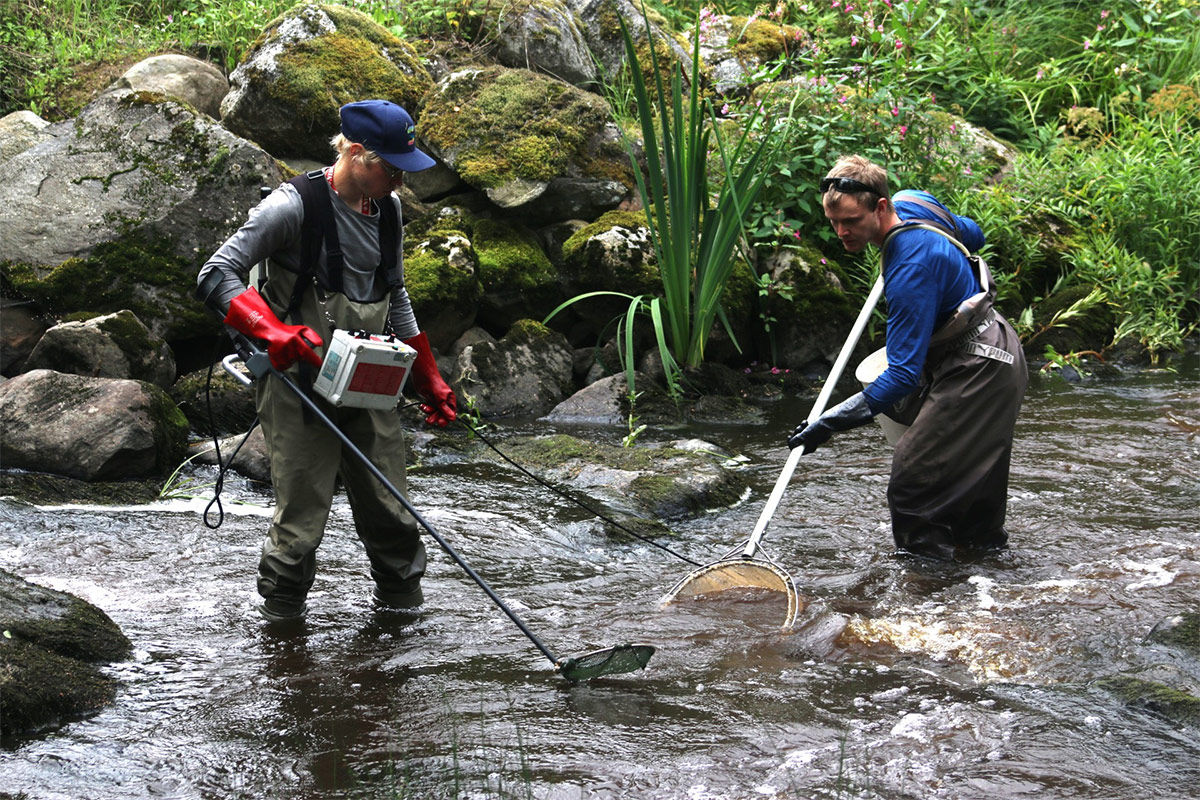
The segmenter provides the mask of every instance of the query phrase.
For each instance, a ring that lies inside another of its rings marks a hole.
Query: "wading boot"
[[[386,591],[376,586],[372,593],[373,607],[379,610],[399,610],[416,608],[423,604],[423,593],[421,587],[418,582],[413,587],[397,591]]]
[[[258,611],[269,623],[282,623],[302,620],[306,614],[307,608],[303,600],[275,597],[267,597],[260,605]]]

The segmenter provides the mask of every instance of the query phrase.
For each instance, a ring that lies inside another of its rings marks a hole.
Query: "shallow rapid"
[[[794,578],[805,606],[793,631],[781,634],[782,596],[741,593],[661,607],[658,599],[693,566],[643,542],[608,536],[598,521],[503,464],[428,463],[410,474],[411,500],[558,657],[634,641],[658,648],[645,671],[571,685],[431,540],[425,606],[416,613],[376,613],[369,606],[370,581],[344,496],[338,500],[322,547],[307,623],[297,631],[272,632],[254,612],[253,578],[270,497],[237,480],[226,485],[224,525],[212,531],[201,522],[206,497],[134,508],[32,507],[0,499],[0,566],[39,584],[75,593],[105,610],[135,644],[134,657],[109,669],[123,684],[113,706],[46,736],[7,742],[0,758],[0,791],[45,800],[439,797],[658,798],[1186,798],[1200,785],[1200,727],[1129,704],[1105,689],[1101,679],[1120,673],[1199,680],[1197,661],[1145,641],[1153,626],[1176,613],[1200,611],[1199,398],[1194,364],[1184,373],[1149,372],[1106,383],[1076,384],[1035,376],[1018,425],[1009,503],[1010,550],[969,565],[930,566],[897,558],[891,551],[885,496],[890,449],[876,426],[848,433],[802,460],[761,545]],[[738,506],[675,525],[671,547],[703,564],[745,541],[786,457],[782,439],[809,406],[802,398],[773,410],[767,426],[694,426],[669,435],[703,438],[745,457],[752,494]],[[552,430],[528,421],[499,427],[492,439]]]

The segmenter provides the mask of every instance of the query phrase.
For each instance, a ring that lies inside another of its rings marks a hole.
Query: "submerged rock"
[[[506,455],[542,479],[600,499],[606,506],[636,517],[645,517],[662,522],[693,517],[706,511],[733,505],[743,497],[748,485],[729,456],[714,445],[699,449],[694,443],[648,443],[625,447],[584,440],[565,434],[520,438],[509,442],[502,448]]]

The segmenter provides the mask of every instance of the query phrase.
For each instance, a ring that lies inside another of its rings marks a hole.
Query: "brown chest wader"
[[[917,226],[943,234],[964,252],[977,273],[982,291],[967,299],[931,337],[920,388],[890,411],[888,416],[910,426],[896,444],[887,496],[895,545],[903,551],[941,559],[953,558],[957,547],[969,550],[999,549],[1008,541],[1004,527],[1013,430],[1029,377],[1019,339],[1009,322],[994,310],[995,285],[986,264],[940,227],[916,223],[895,231],[893,235]]]
[[[426,554],[415,519],[363,466],[361,461],[348,455],[336,435],[309,414],[299,399],[278,380],[256,382],[256,404],[270,459],[276,507],[259,562],[258,592],[265,598],[300,609],[314,581],[317,549],[323,537],[339,475],[351,504],[355,529],[366,550],[378,598],[387,605],[409,606],[421,603],[420,580],[426,565]],[[384,331],[391,295],[372,302],[353,302],[343,294],[321,290],[311,276],[268,266],[261,292],[282,320],[312,327],[328,342],[334,329]],[[334,407],[315,396],[322,411],[400,491],[406,493],[406,440],[399,413],[391,410]],[[287,372],[302,386],[307,385],[296,366]]]

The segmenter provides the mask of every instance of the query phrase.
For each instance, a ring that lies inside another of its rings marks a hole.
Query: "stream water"
[[[845,434],[802,461],[764,539],[763,549],[790,570],[806,606],[792,632],[781,634],[782,595],[740,595],[661,606],[658,599],[692,566],[640,541],[610,538],[595,519],[506,466],[433,459],[410,475],[412,502],[559,657],[632,641],[659,648],[645,671],[572,685],[431,540],[423,609],[413,613],[376,613],[369,607],[370,582],[344,497],[339,498],[322,549],[308,620],[299,630],[274,632],[256,615],[253,579],[270,498],[235,479],[226,486],[224,525],[212,531],[201,522],[205,498],[135,508],[31,507],[0,500],[0,566],[40,584],[75,593],[105,610],[135,644],[132,659],[108,668],[123,686],[111,707],[49,735],[7,743],[0,755],[0,796],[77,800],[137,798],[674,798],[1189,798],[1200,784],[1200,727],[1125,703],[1096,681],[1119,672],[1200,681],[1200,666],[1144,638],[1164,617],[1200,609],[1200,397],[1194,362],[1181,373],[1148,372],[1100,384],[1034,377],[1018,427],[1009,503],[1010,550],[976,563],[931,568],[892,555],[884,494],[890,451],[876,426]],[[672,548],[701,563],[720,557],[748,537],[786,455],[781,439],[812,402],[803,398],[772,411],[769,425],[690,428],[669,435],[703,438],[745,457],[752,494],[738,506],[673,526]],[[492,430],[492,441],[551,429],[529,421]]]

